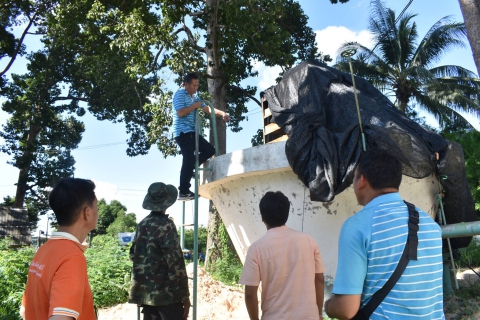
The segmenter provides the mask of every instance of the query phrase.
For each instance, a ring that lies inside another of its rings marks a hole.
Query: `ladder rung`
[[[275,123],[271,123],[266,126],[265,127],[264,134],[266,135],[276,131],[280,129],[280,127]]]
[[[270,116],[272,116],[271,110],[268,108],[267,107],[264,111],[264,118],[266,118]]]
[[[194,226],[194,224],[183,224],[180,226]]]
[[[286,135],[284,135],[280,137],[268,142],[269,143],[274,143],[282,141],[286,141],[288,138],[288,136]]]

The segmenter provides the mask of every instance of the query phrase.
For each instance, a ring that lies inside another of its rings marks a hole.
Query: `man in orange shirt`
[[[98,217],[97,200],[94,192],[95,186],[93,182],[89,180],[70,178],[61,180],[53,189],[49,196],[49,203],[56,217],[59,226],[57,232],[53,232],[51,238],[42,246],[37,251],[30,265],[26,287],[22,300],[21,315],[24,320],[97,320],[94,309],[92,292],[88,281],[86,260],[84,254],[86,247],[82,245],[90,231],[96,228]]]
[[[317,243],[312,237],[304,233],[290,229],[285,224],[289,216],[290,203],[287,197],[278,190],[277,192],[267,192],[261,200],[259,206],[262,219],[267,229],[267,233],[261,238],[250,246],[247,253],[242,274],[239,283],[245,285],[245,300],[250,319],[255,320],[259,319],[257,290],[260,282],[262,283],[262,295],[261,300],[262,320],[294,319],[311,320],[317,320],[321,318],[324,295],[324,278],[323,274],[325,270]]]

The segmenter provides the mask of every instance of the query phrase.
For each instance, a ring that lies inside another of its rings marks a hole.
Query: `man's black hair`
[[[184,76],[184,84],[187,83],[191,83],[191,81],[195,79],[196,80],[200,79],[199,78],[199,76],[195,73],[188,73],[188,74]]]
[[[378,190],[386,188],[399,188],[402,178],[402,165],[399,159],[388,152],[383,150],[370,149],[363,153],[360,158],[357,168],[359,176],[362,175],[367,179],[373,189]]]
[[[75,178],[64,178],[57,183],[50,193],[49,198],[49,205],[54,212],[58,223],[61,226],[68,226],[72,225],[77,221],[82,209],[86,206],[92,206],[96,198],[94,191],[96,185],[90,180]]]
[[[273,227],[283,226],[287,222],[289,214],[290,206],[290,202],[288,198],[280,191],[274,192],[269,191],[262,198],[259,205],[260,212],[264,222],[268,224],[268,226]]]

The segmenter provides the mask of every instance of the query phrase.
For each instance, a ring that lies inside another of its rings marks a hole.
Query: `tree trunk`
[[[13,205],[14,208],[21,208],[23,207],[27,189],[27,183],[30,166],[32,159],[34,155],[32,151],[34,143],[38,134],[40,131],[40,126],[30,125],[29,133],[27,139],[27,143],[26,150],[23,155],[19,161],[23,164],[20,169],[15,198],[15,201]]]
[[[227,102],[225,82],[222,76],[221,63],[221,57],[218,49],[217,24],[218,0],[206,0],[206,8],[213,8],[207,31],[209,42],[205,45],[207,62],[207,74],[213,77],[207,79],[209,93],[212,97],[213,106],[217,109],[224,111],[226,110]],[[219,227],[222,221],[218,211],[214,209],[213,202],[210,201],[209,212],[207,246],[206,267],[211,263],[214,263],[222,255],[215,243],[218,243],[218,233]],[[226,122],[217,118],[216,124],[219,153],[221,155],[226,153]],[[210,141],[213,145],[213,130],[210,130]]]
[[[465,23],[468,38],[472,51],[474,59],[477,69],[477,75],[480,75],[480,0],[459,0],[460,5],[463,16]]]

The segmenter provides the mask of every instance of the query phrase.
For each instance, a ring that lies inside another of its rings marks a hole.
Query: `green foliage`
[[[474,200],[478,218],[480,219],[480,132],[473,130],[458,130],[460,131],[449,132],[445,131],[441,133],[445,138],[457,142],[461,144],[464,152],[466,172],[468,180]]]
[[[20,319],[18,314],[27,278],[29,265],[34,255],[34,251],[33,247],[26,247],[15,249],[8,246],[10,239],[0,239],[0,319]]]
[[[204,227],[199,227],[198,230],[198,252],[201,252],[205,253],[206,251],[206,245],[207,241],[208,229]],[[185,240],[185,248],[191,250],[193,250],[194,246],[194,230],[192,229],[186,229],[184,234]],[[180,229],[178,232],[180,237]]]
[[[253,136],[251,140],[252,146],[252,147],[256,146],[263,145],[263,129],[258,129],[256,135]]]
[[[472,240],[469,245],[465,248],[463,248],[459,249],[460,254],[460,258],[457,262],[459,268],[468,268],[472,267],[473,268],[480,267],[480,245],[474,240]]]
[[[122,247],[115,238],[109,235],[101,235],[96,237],[92,241],[92,247],[86,250],[85,254],[87,261],[89,282],[93,292],[95,305],[100,308],[107,307],[126,302],[128,298],[130,283],[132,263],[130,262],[128,252],[129,246]]]
[[[433,114],[442,126],[453,116],[459,116],[458,111],[462,110],[478,114],[479,110],[478,100],[480,95],[480,81],[472,71],[456,65],[435,66],[443,54],[455,48],[465,47],[466,32],[464,24],[451,21],[450,17],[444,17],[434,24],[423,38],[418,42],[417,24],[412,21],[417,15],[406,13],[398,20],[393,10],[385,7],[382,1],[376,0],[371,2],[372,8],[369,23],[369,29],[378,45],[372,50],[354,42],[345,43],[339,50],[356,49],[357,55],[351,60],[355,74],[368,80],[380,90],[390,96],[395,97],[398,109],[404,112],[412,101],[416,102],[417,106]],[[350,72],[348,59],[340,57],[336,67],[345,72]]]
[[[240,278],[242,272],[243,266],[235,251],[232,247],[229,236],[224,224],[221,222],[218,232],[218,237],[219,241],[216,245],[218,246],[221,253],[221,257],[215,261],[215,263],[210,265],[209,270],[214,278],[228,285],[236,285]]]
[[[134,213],[130,213],[126,214],[124,211],[120,211],[119,213],[118,211],[117,217],[113,223],[108,226],[107,230],[107,234],[111,235],[115,237],[116,237],[118,233],[123,232],[135,232],[137,227],[136,216]]]
[[[127,209],[123,204],[116,200],[112,200],[108,205],[105,200],[103,198],[99,200],[97,205],[98,209],[98,218],[97,227],[94,234],[107,234],[107,228],[116,220],[118,215],[122,213],[124,216]]]

